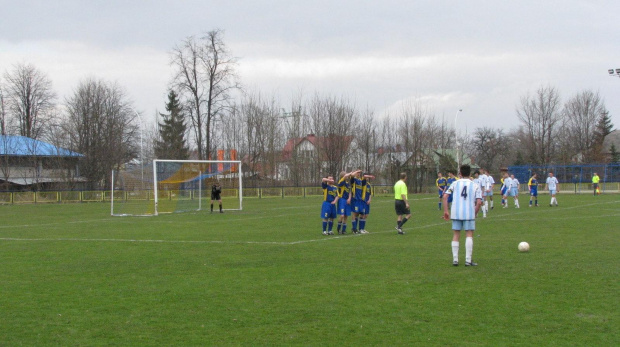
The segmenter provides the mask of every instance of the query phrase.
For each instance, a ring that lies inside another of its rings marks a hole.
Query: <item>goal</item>
[[[210,209],[211,197],[211,188],[217,182],[222,188],[221,197],[223,204],[223,210],[242,210],[242,199],[243,195],[241,161],[223,160],[154,160],[152,167],[135,167],[113,172],[112,177],[113,187],[111,199],[111,208],[113,216],[151,216],[165,213],[186,212],[206,210]],[[214,208],[219,212],[219,204],[214,201]]]

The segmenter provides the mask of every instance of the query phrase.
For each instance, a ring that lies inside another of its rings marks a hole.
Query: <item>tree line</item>
[[[514,108],[520,125],[515,129],[478,127],[470,134],[457,134],[450,121],[419,100],[409,101],[379,117],[372,109],[361,107],[345,96],[298,93],[289,104],[283,105],[276,97],[244,88],[237,73],[238,61],[226,46],[223,30],[216,29],[199,36],[189,36],[170,50],[170,67],[173,73],[168,89],[168,99],[161,102],[166,112],[157,112],[154,126],[145,129],[127,91],[117,83],[98,78],[87,78],[79,82],[71,94],[59,99],[48,76],[32,64],[20,63],[6,70],[0,79],[0,128],[2,134],[20,135],[49,142],[85,155],[80,165],[81,172],[93,188],[109,188],[110,171],[137,163],[144,164],[153,159],[217,159],[217,150],[235,150],[244,162],[245,172],[252,185],[304,185],[317,183],[323,175],[358,168],[384,178],[386,182],[395,180],[399,172],[408,170],[411,188],[418,191],[434,179],[436,171],[456,170],[456,153],[460,153],[459,163],[469,157],[478,165],[496,172],[502,167],[518,164],[550,164],[603,162],[608,159],[601,153],[603,140],[614,128],[599,92],[584,90],[562,101],[559,90],[552,86],[542,86],[534,92],[523,95]],[[314,149],[303,147],[302,140],[312,138]]]

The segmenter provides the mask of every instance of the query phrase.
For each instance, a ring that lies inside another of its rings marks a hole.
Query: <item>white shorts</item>
[[[487,191],[485,189],[484,194],[484,196],[492,196],[493,194],[493,190]]]
[[[556,190],[549,190],[550,195],[556,195]]]
[[[455,230],[475,230],[475,220],[452,220],[452,229]]]

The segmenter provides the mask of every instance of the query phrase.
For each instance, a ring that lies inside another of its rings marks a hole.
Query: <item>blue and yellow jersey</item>
[[[443,176],[442,178],[438,178],[436,181],[436,186],[441,190],[445,190],[445,189],[447,185],[447,181]]]
[[[343,177],[339,180],[337,185],[338,189],[338,194],[339,198],[347,200],[349,197],[351,189],[349,181]]]
[[[338,194],[337,189],[338,191],[337,186],[331,185],[323,181],[322,185],[324,201],[326,201],[330,203],[337,199]]]
[[[362,197],[365,202],[368,202],[370,199],[371,195],[373,195],[373,189],[371,184],[367,182],[364,187],[362,193]]]
[[[528,182],[528,187],[531,189],[537,189],[538,183],[538,181],[533,177],[531,177]]]
[[[457,177],[449,177],[447,180],[447,186],[449,186],[458,179],[455,178]]]
[[[501,186],[502,189],[504,186],[504,179],[503,176],[500,180]]]
[[[353,177],[351,180],[351,190],[353,195],[352,198],[358,200],[362,200],[365,189],[366,184],[366,180]]]

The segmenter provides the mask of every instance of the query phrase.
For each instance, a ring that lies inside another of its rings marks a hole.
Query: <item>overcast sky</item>
[[[0,0],[0,73],[9,70],[15,63],[30,63],[49,75],[61,103],[85,77],[94,77],[117,82],[124,87],[137,109],[148,119],[153,119],[156,110],[163,110],[171,74],[169,50],[185,38],[218,28],[225,31],[224,41],[239,60],[238,73],[248,90],[277,97],[285,108],[293,95],[318,93],[350,98],[361,108],[368,106],[379,116],[410,99],[422,100],[438,116],[453,125],[457,109],[464,109],[458,118],[458,130],[470,132],[479,125],[513,129],[519,124],[515,110],[521,98],[542,86],[556,86],[564,100],[583,90],[597,91],[604,99],[615,126],[620,128],[620,78],[608,76],[607,69],[620,67],[620,1],[528,1],[443,1],[439,0],[379,1],[279,1],[166,1],[94,0],[16,1]]]

